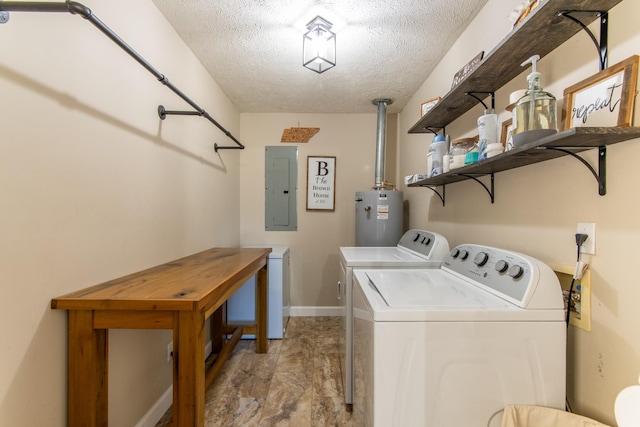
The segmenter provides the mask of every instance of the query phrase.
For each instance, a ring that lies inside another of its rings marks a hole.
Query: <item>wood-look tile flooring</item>
[[[316,426],[353,426],[350,411],[344,403],[342,377],[339,358],[340,323],[338,317],[291,317],[283,340],[270,340],[268,354],[256,354],[254,340],[242,340],[237,346],[216,380],[206,392],[205,403],[205,426],[256,426],[260,427],[281,426],[301,427]],[[170,410],[155,427],[171,427]]]

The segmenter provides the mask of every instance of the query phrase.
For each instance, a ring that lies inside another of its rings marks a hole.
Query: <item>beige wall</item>
[[[339,266],[338,247],[355,245],[355,191],[370,190],[375,183],[376,130],[377,123],[376,106],[372,105],[372,114],[241,114],[241,134],[247,147],[241,158],[241,244],[271,244],[288,245],[291,249],[291,302],[293,306],[338,306],[336,286]],[[294,146],[298,147],[297,231],[266,231],[264,218],[265,146]],[[306,211],[306,164],[308,155],[336,156],[336,189],[335,212]],[[292,127],[319,127],[320,131],[308,143],[292,144],[280,144],[283,129]],[[396,115],[390,114],[387,120],[388,137],[386,147],[391,153],[388,157],[385,176],[388,181],[394,181],[395,167]]]
[[[230,141],[207,120],[197,117],[170,117],[162,123],[155,112],[160,103],[171,109],[189,109],[187,105],[84,19],[68,14],[12,13],[9,23],[0,26],[0,186],[2,197],[0,213],[0,334],[4,343],[0,364],[0,426],[66,426],[66,313],[49,309],[53,297],[114,278],[214,246],[239,245],[239,189],[240,151],[213,152],[213,143],[226,144]],[[134,9],[124,0],[105,2],[88,0],[84,2],[106,24],[235,135],[239,135],[239,114],[150,1],[137,1]],[[110,336],[110,426],[133,426],[171,384],[171,364],[166,362],[166,346],[172,335],[167,331],[113,331]]]
[[[0,212],[0,332],[5,342],[0,367],[0,425],[66,425],[66,315],[49,309],[50,298],[213,246],[261,243],[290,245],[292,252],[292,304],[296,306],[336,306],[337,247],[354,244],[354,192],[369,189],[374,183],[376,108],[369,114],[239,114],[149,0],[136,3],[136,9],[122,13],[127,2],[119,0],[108,3],[89,0],[84,3],[172,81],[247,145],[247,150],[213,153],[213,143],[228,144],[228,140],[203,118],[171,117],[161,123],[155,112],[158,103],[173,109],[187,109],[185,104],[83,19],[65,14],[12,14],[10,23],[0,26],[0,89],[0,184],[3,200]],[[598,197],[594,178],[576,160],[564,158],[496,175],[496,203],[492,205],[483,189],[471,181],[448,186],[446,208],[427,189],[403,188],[409,207],[410,226],[442,232],[452,243],[477,242],[523,251],[546,261],[573,264],[575,249],[573,238],[577,221],[597,222],[597,255],[588,258],[593,274],[593,321],[591,333],[570,328],[569,397],[576,411],[613,424],[612,405],[617,391],[636,381],[640,368],[639,312],[635,304],[640,298],[632,267],[640,233],[634,159],[640,153],[633,140],[608,148],[608,195]],[[521,0],[491,0],[398,117],[389,116],[391,151],[398,137],[397,176],[424,171],[430,136],[405,134],[416,121],[420,102],[447,93],[454,73],[480,50],[489,51],[510,30],[506,16]],[[164,331],[115,331],[111,333],[111,425],[134,425],[171,383],[171,371],[164,354],[171,334]],[[297,126],[322,128],[310,142],[298,146],[298,232],[264,232],[264,146],[278,145],[283,128]],[[541,62],[544,87],[560,97],[564,88],[598,71],[595,50],[585,33],[580,33]],[[305,211],[306,157],[310,155],[337,156],[336,212]],[[610,13],[610,64],[639,53],[640,32],[635,22],[640,6],[636,0],[625,0]],[[446,129],[454,138],[474,134],[479,106]],[[510,91],[524,87],[524,74],[498,92],[498,110],[503,109]],[[387,180],[397,182],[395,155],[387,155]]]
[[[495,175],[496,200],[492,206],[486,192],[473,181],[446,186],[446,207],[428,189],[404,188],[405,198],[410,203],[410,226],[436,230],[447,236],[452,246],[465,242],[487,244],[524,252],[548,262],[574,265],[576,222],[596,222],[596,255],[583,257],[591,264],[593,296],[591,333],[570,327],[568,359],[568,397],[576,411],[613,425],[613,404],[616,394],[624,387],[636,383],[640,372],[640,311],[637,306],[640,296],[634,267],[640,239],[637,163],[640,153],[637,139],[608,147],[607,180],[607,196],[599,197],[595,180],[584,166],[575,160],[567,157]],[[431,137],[427,135],[407,135],[407,131],[416,121],[419,102],[447,93],[457,70],[480,51],[489,52],[511,29],[506,16],[520,1],[490,0],[479,16],[466,31],[401,113],[399,131],[399,174],[403,176],[426,170],[426,155]],[[564,88],[598,72],[597,52],[585,32],[581,32],[539,62],[543,87],[561,99]],[[640,1],[626,0],[612,10],[609,16],[609,65],[639,53],[640,35],[636,19],[640,14]],[[477,106],[447,128],[453,139],[477,134],[475,120],[482,112],[482,106]],[[497,93],[497,110],[502,113],[500,121],[507,118],[504,109],[511,91],[527,86],[524,73]],[[596,166],[596,152],[590,152],[585,156]],[[636,107],[635,124],[639,123]]]

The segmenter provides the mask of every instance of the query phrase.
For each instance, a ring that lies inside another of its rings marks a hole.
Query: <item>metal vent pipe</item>
[[[374,190],[384,189],[384,177],[385,155],[386,127],[386,120],[387,106],[392,103],[392,99],[374,99],[372,103],[378,106],[377,117],[376,155],[375,172],[375,183]]]

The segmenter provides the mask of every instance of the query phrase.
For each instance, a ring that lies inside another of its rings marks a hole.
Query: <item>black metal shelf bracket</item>
[[[429,186],[425,186],[425,188],[427,188],[433,191],[440,199],[444,208],[445,204],[445,191],[446,185],[443,184],[442,187],[442,192],[440,193],[435,187]]]
[[[494,204],[495,200],[494,176],[494,172],[490,174],[490,189],[481,181],[477,178],[481,176],[485,176],[485,174],[476,175],[478,174],[472,174],[460,173],[459,176],[463,176],[473,180],[482,186],[486,191],[489,195],[492,204]]]
[[[485,110],[489,109],[485,103],[482,98],[481,98],[476,95],[482,94],[487,95],[491,94],[491,109],[495,110],[495,92],[491,91],[472,91],[470,92],[465,92],[465,94],[474,98],[480,103],[484,106]]]
[[[566,17],[581,26],[582,29],[588,34],[598,51],[599,63],[600,72],[608,67],[608,11],[584,10],[567,10],[558,12],[558,16]],[[591,30],[577,17],[572,14],[582,13],[597,14],[600,18],[600,40],[598,40]]]
[[[158,81],[169,88],[191,106],[196,110],[192,112],[166,111],[163,106],[158,107],[158,114],[162,120],[169,114],[190,115],[203,116],[212,123],[237,145],[235,146],[219,146],[214,143],[214,149],[216,152],[221,149],[244,149],[244,146],[228,131],[173,84],[162,74],[157,70],[132,48],[121,38],[92,13],[90,9],[80,3],[68,0],[63,3],[41,2],[7,1],[0,1],[0,12],[8,12],[12,11],[17,12],[65,12],[80,16],[87,20],[96,27],[105,35],[127,53],[148,71],[156,77]],[[10,17],[5,13],[3,21],[7,22]]]
[[[446,128],[444,127],[440,127],[428,126],[424,128],[435,135],[438,135],[440,132],[441,130],[443,135],[446,135]]]
[[[566,148],[558,147],[545,147],[545,149],[558,151],[566,154],[580,161],[592,174],[595,178],[598,184],[598,192],[600,196],[606,195],[606,146],[600,146],[598,149],[598,172],[585,159]]]

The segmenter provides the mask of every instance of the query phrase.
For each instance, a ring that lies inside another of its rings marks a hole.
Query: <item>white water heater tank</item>
[[[403,195],[401,191],[389,190],[372,190],[366,191],[356,192],[356,246],[365,247],[382,247],[396,246],[403,233]]]

